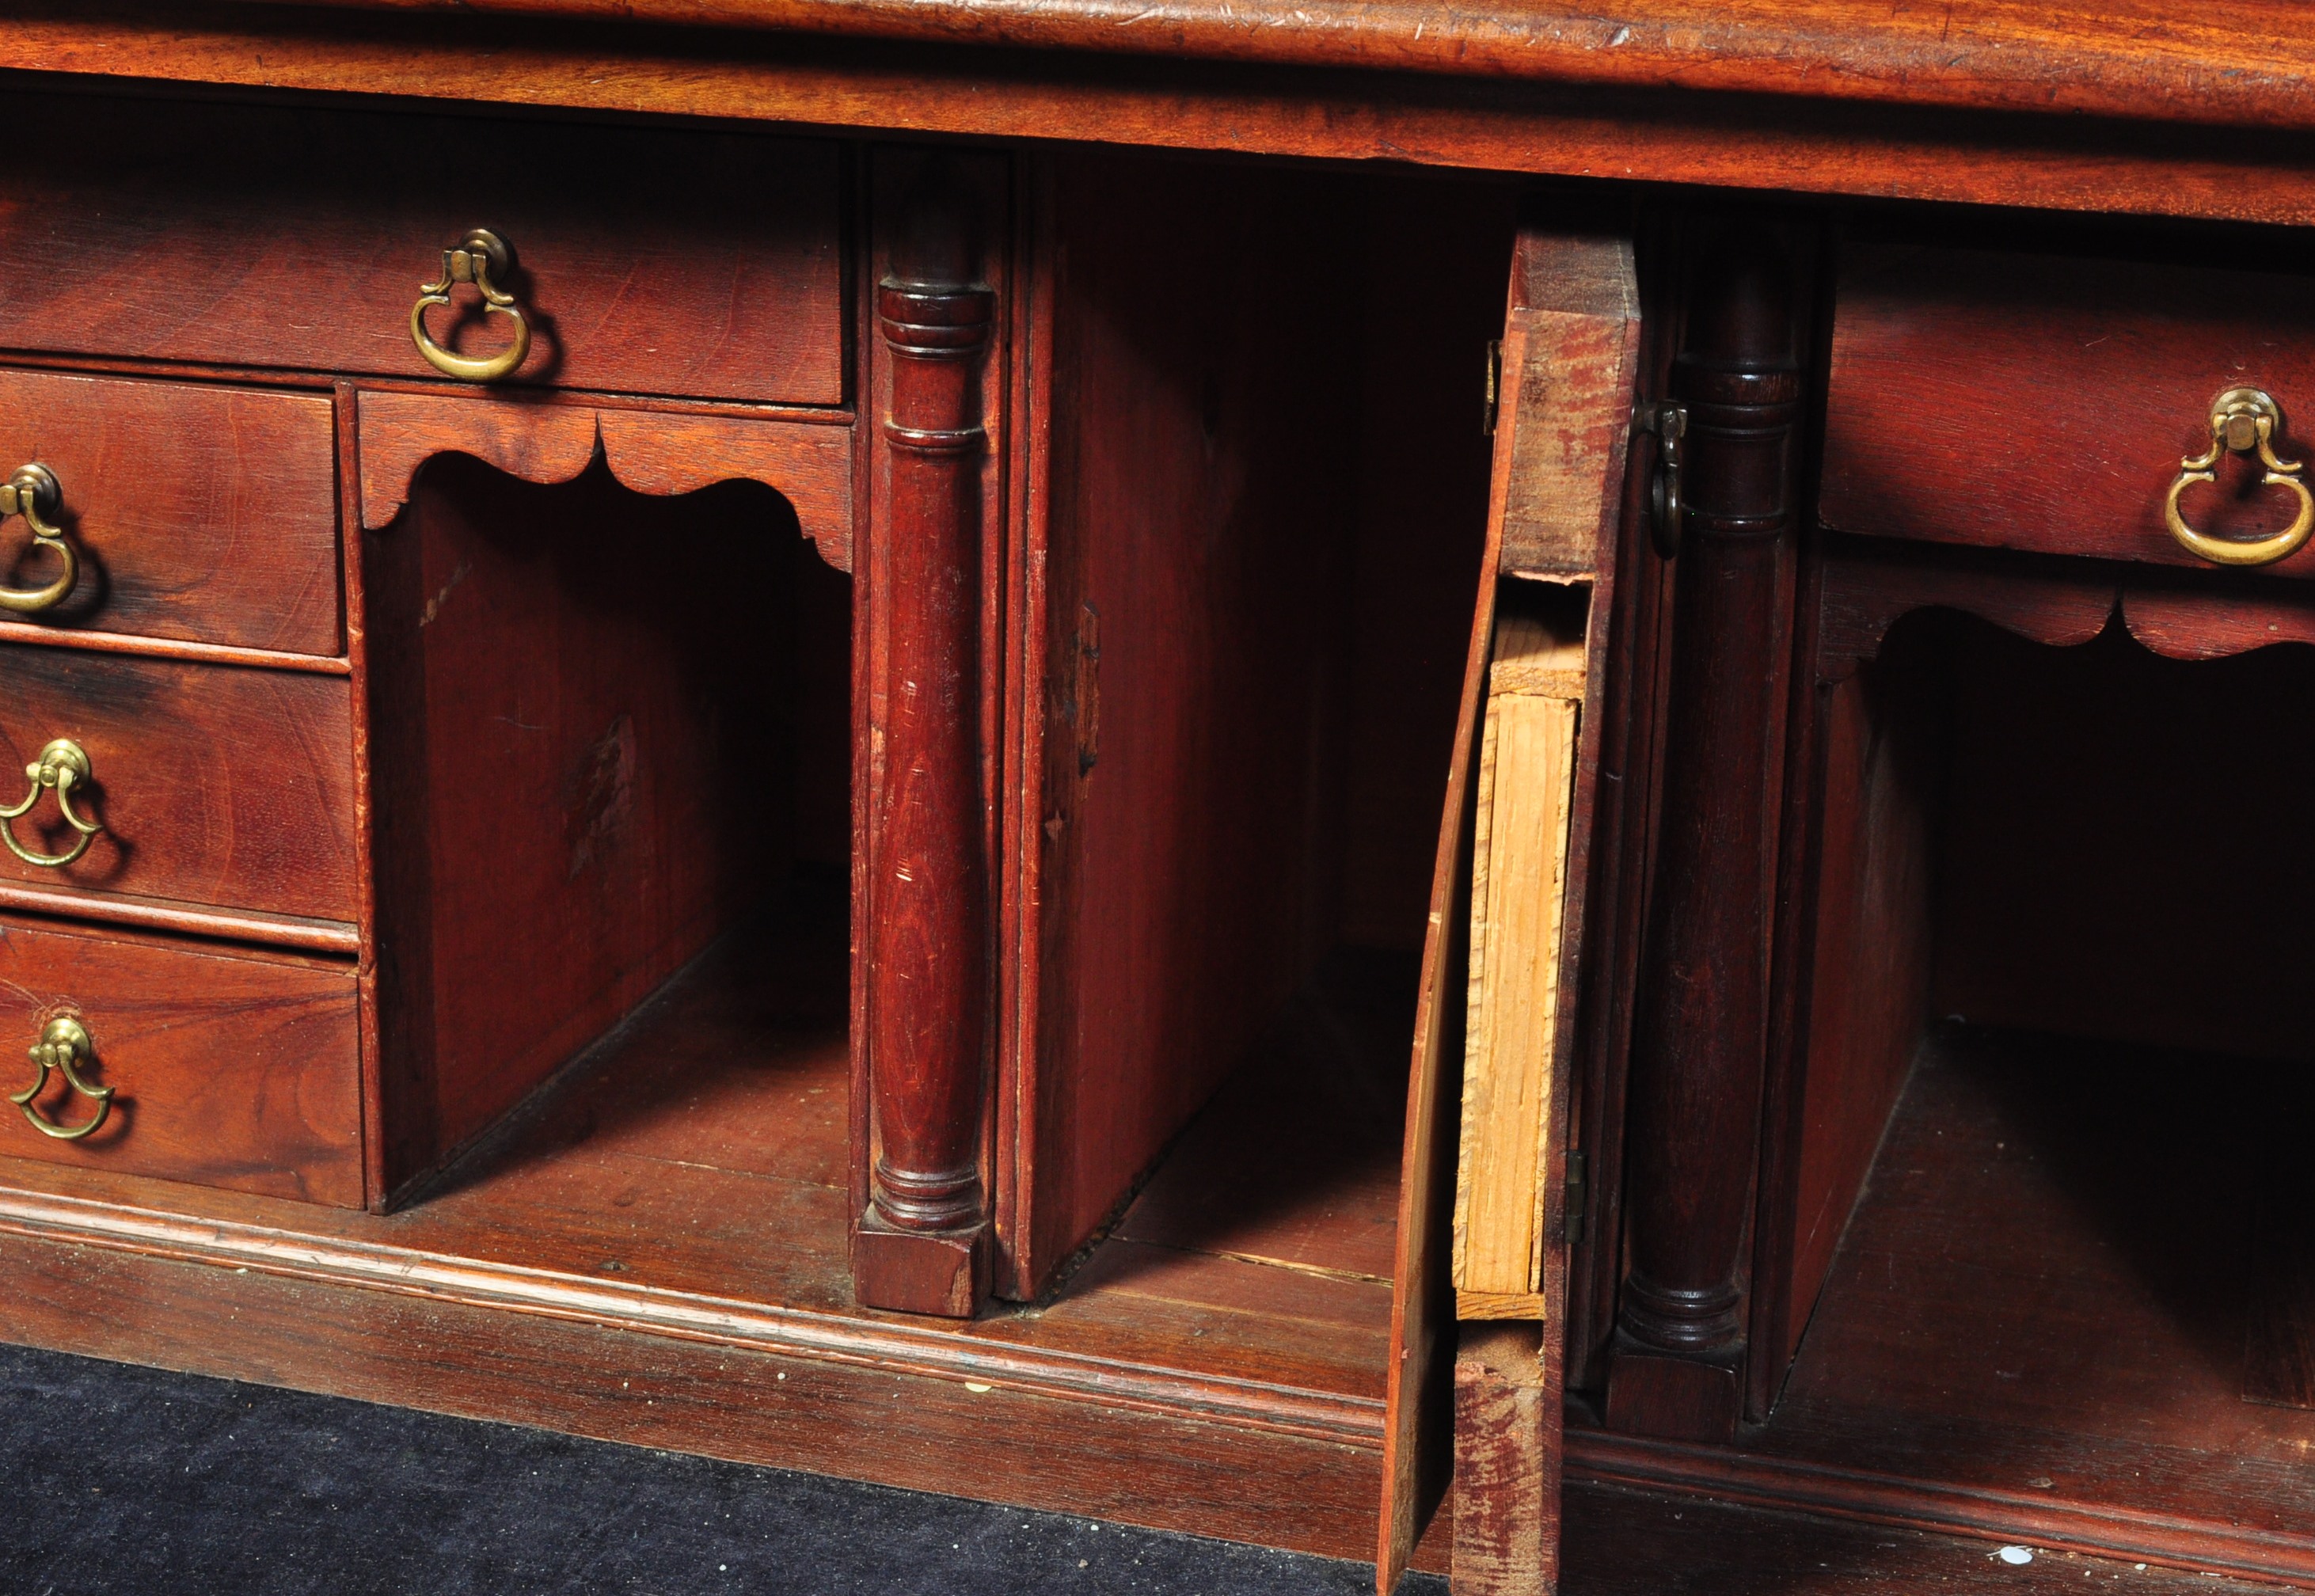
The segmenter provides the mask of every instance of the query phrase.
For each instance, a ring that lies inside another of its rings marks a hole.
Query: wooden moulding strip
[[[10,910],[229,941],[258,944],[328,954],[352,955],[359,951],[359,934],[353,924],[306,918],[279,918],[132,898],[83,895],[0,883],[0,910]]]
[[[350,674],[350,665],[343,656],[316,655],[133,634],[75,630],[24,623],[0,623],[0,643],[73,648],[87,652],[171,659],[208,664],[250,667],[342,676]]]
[[[1032,1394],[1379,1450],[1384,1406],[1379,1401],[999,1343],[955,1331],[702,1296],[531,1268],[15,1190],[0,1190],[0,1232],[532,1315],[687,1340],[938,1378],[967,1379]]]
[[[1971,1533],[2107,1556],[2124,1555],[2189,1570],[2303,1581],[2315,1577],[2315,1538],[2118,1506],[2053,1501],[2043,1495],[1936,1482],[1686,1443],[1646,1440],[1570,1426],[1565,1434],[1567,1480],[1699,1492],[1721,1501],[1915,1530]]]

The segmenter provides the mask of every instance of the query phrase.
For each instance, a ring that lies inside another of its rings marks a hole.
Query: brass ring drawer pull
[[[511,375],[523,364],[530,347],[533,330],[522,306],[500,285],[510,275],[514,261],[511,248],[489,228],[471,229],[457,245],[444,250],[442,273],[438,281],[424,285],[410,315],[410,332],[421,356],[439,371],[455,379],[489,383]],[[461,283],[473,285],[481,296],[485,315],[506,315],[513,323],[512,342],[496,356],[466,357],[446,349],[433,340],[424,323],[429,307],[451,304],[451,288]]]
[[[2239,387],[2224,391],[2213,403],[2209,417],[2212,443],[2204,454],[2182,459],[2182,469],[2170,485],[2165,502],[2165,522],[2173,537],[2197,556],[2221,565],[2252,566],[2274,563],[2297,552],[2315,531],[2315,500],[2302,474],[2304,462],[2284,462],[2274,453],[2273,439],[2281,421],[2279,407],[2269,395],[2255,388]],[[2217,465],[2223,453],[2255,453],[2265,470],[2260,485],[2286,487],[2298,500],[2298,512],[2288,528],[2266,537],[2243,540],[2213,537],[2188,527],[2179,510],[2180,494],[2192,483],[2215,482]]]
[[[39,1070],[32,1084],[22,1091],[8,1095],[31,1125],[46,1136],[60,1140],[78,1140],[93,1133],[106,1122],[116,1087],[91,1086],[79,1073],[77,1060],[93,1058],[93,1046],[83,1024],[67,1015],[50,1019],[29,1055]],[[52,1070],[60,1070],[72,1092],[94,1101],[96,1112],[89,1121],[75,1126],[66,1126],[46,1118],[33,1102],[48,1083]]]
[[[49,518],[60,514],[61,491],[56,476],[47,467],[35,464],[19,466],[0,487],[0,520],[21,515],[34,536],[35,546],[52,550],[61,561],[61,572],[43,588],[23,590],[0,585],[0,609],[21,614],[37,613],[54,607],[69,595],[77,581],[77,555],[60,528],[51,524]]]
[[[103,829],[100,823],[82,819],[72,808],[71,791],[75,785],[87,786],[93,773],[88,757],[77,743],[67,739],[56,739],[42,749],[39,759],[24,767],[31,784],[25,798],[13,807],[0,808],[0,838],[17,857],[38,867],[60,868],[73,863],[85,852],[93,838]],[[32,810],[44,790],[54,790],[62,816],[81,836],[69,852],[51,856],[28,849],[14,835],[12,822]]]

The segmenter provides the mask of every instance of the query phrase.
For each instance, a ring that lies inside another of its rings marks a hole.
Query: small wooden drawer
[[[74,808],[103,827],[80,858],[62,867],[40,867],[0,852],[0,875],[31,886],[79,893],[112,893],[341,921],[355,918],[353,763],[349,683],[342,678],[298,671],[197,664],[37,646],[0,650],[8,690],[0,703],[0,776],[11,783],[4,802],[12,806],[26,794],[25,769],[54,739],[69,739],[87,755],[93,794],[71,793]],[[24,816],[9,822],[18,842],[44,856],[62,856],[79,839],[46,792]]]
[[[79,1092],[53,1064],[30,1107],[49,1124],[69,1130],[104,1113],[95,1131],[69,1140],[39,1130],[14,1103],[0,1102],[0,1154],[353,1207],[363,1203],[356,989],[350,965],[247,955],[148,940],[103,936],[14,918],[0,920],[0,1089],[13,1095],[31,1085],[41,1071],[27,1056],[60,1017],[78,1024],[91,1046],[75,1062],[83,1086],[113,1095],[105,1104]]]
[[[275,391],[0,370],[0,477],[30,462],[54,473],[61,503],[55,516],[81,563],[75,587],[59,604],[25,618],[35,624],[324,656],[341,653],[342,636],[333,408],[327,397]],[[55,574],[54,555],[34,548],[21,521],[0,526],[0,579],[19,589],[35,587]]]
[[[2277,274],[1929,247],[1876,245],[1848,249],[1840,268],[1832,345],[1820,515],[1840,531],[2175,564],[2208,565],[2168,528],[2165,503],[2187,459],[2212,448],[2213,400],[2239,386],[2264,390],[2282,410],[2273,451],[2284,465],[2315,461],[2315,297],[2304,279]],[[2254,454],[2221,453],[2215,483],[2184,485],[2177,508],[2190,530],[2229,540],[2252,540],[2287,529],[2304,501],[2290,485],[2264,483]],[[2315,576],[2315,545],[2263,568],[2288,576]]]
[[[25,93],[11,96],[9,154],[0,178],[0,349],[435,379],[409,328],[421,287],[441,277],[445,250],[481,226],[512,245],[518,269],[507,283],[535,328],[529,356],[510,380],[616,392],[832,406],[845,399],[840,152],[835,143],[735,133],[258,106],[131,103],[93,96]],[[507,345],[509,317],[479,315],[475,288],[460,287],[455,306],[430,311],[432,335],[464,353],[487,355]]]

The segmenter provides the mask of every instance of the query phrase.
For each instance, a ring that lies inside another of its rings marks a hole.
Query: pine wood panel
[[[754,136],[219,105],[173,106],[67,94],[24,97],[0,203],[42,224],[12,228],[0,245],[0,348],[433,378],[407,327],[419,287],[440,276],[441,252],[478,224],[498,230],[518,256],[510,288],[535,317],[535,345],[516,382],[698,397],[833,404],[844,398],[838,157],[834,145]],[[502,347],[504,316],[458,326],[449,306],[433,311],[435,339],[474,354]]]
[[[86,629],[328,657],[341,651],[332,404],[324,396],[8,370],[0,379],[0,473],[31,461],[49,466],[60,482],[62,506],[57,519],[82,560],[75,592],[31,623],[42,628]],[[53,572],[49,555],[22,553],[22,524],[7,527],[11,581],[31,586]]]
[[[74,798],[104,827],[78,861],[60,868],[40,868],[0,854],[0,877],[45,890],[154,899],[339,921],[354,918],[353,756],[347,683],[333,677],[92,653],[64,648],[13,648],[4,652],[9,701],[0,712],[0,767],[15,777],[56,737],[75,740],[90,758],[94,791]],[[53,796],[13,824],[20,841],[52,855],[78,838],[59,817]]]
[[[14,1104],[0,1112],[0,1156],[182,1181],[352,1208],[362,1201],[354,982],[350,965],[235,955],[151,939],[102,937],[12,917],[0,923],[0,1036],[29,1045],[57,1014],[78,1017],[91,1038],[96,1061],[84,1077],[117,1094],[100,1129],[78,1141],[49,1139],[22,1122]],[[54,1073],[35,1104],[53,1124],[84,1124],[94,1107]],[[10,1093],[30,1083],[33,1070],[18,1059],[8,1077]]]
[[[1513,611],[1498,619],[1477,766],[1470,888],[1467,1021],[1454,1220],[1453,1280],[1459,1295],[1530,1296],[1539,1292],[1548,1210],[1545,1154],[1561,1021],[1558,983],[1566,864],[1585,644],[1581,626],[1585,590],[1571,607],[1572,632],[1556,632],[1546,620]],[[1512,1317],[1499,1310],[1464,1317]]]

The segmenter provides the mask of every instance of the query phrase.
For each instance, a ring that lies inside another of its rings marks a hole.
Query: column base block
[[[990,1265],[988,1223],[984,1221],[966,1228],[933,1232],[903,1231],[887,1225],[870,1210],[854,1226],[851,1252],[856,1293],[862,1307],[956,1318],[970,1318],[989,1290]]]
[[[1742,1349],[1707,1356],[1687,1356],[1650,1351],[1624,1343],[1616,1348],[1608,1379],[1605,1421],[1608,1429],[1623,1433],[1701,1443],[1724,1444],[1733,1441],[1742,1410]]]

